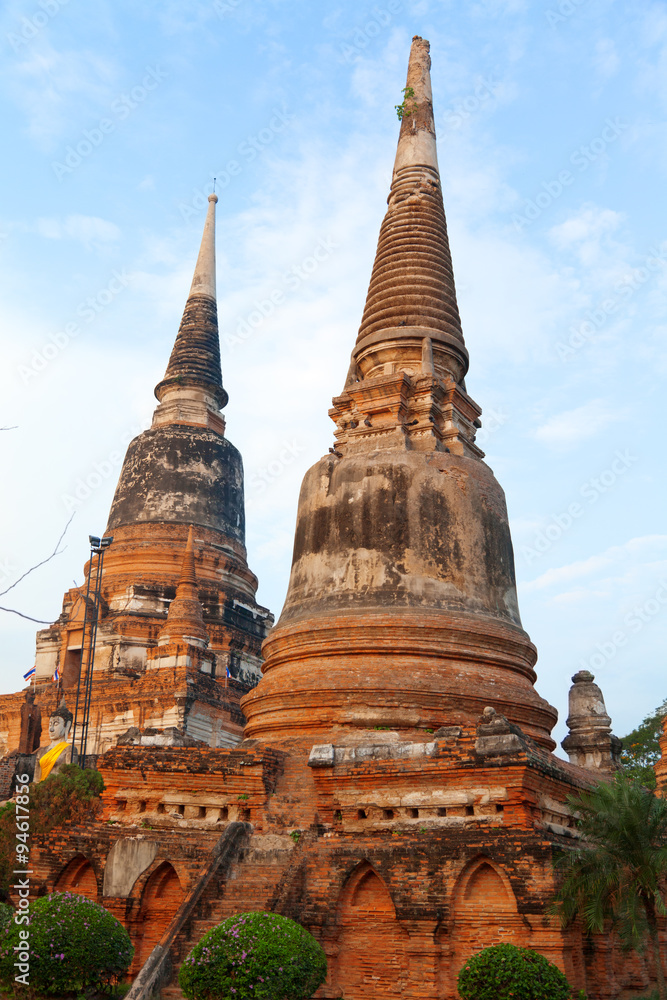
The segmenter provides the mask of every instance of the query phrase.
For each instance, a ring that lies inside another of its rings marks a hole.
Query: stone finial
[[[205,295],[216,301],[216,266],[215,243],[215,206],[218,202],[218,196],[214,193],[208,196],[209,204],[199,253],[189,295]]]
[[[419,36],[414,35],[409,59],[400,134],[394,168],[394,174],[402,168],[410,166],[428,166],[437,171],[438,166],[430,73],[431,64],[430,53],[430,43]]]
[[[195,389],[206,391],[213,405],[220,409],[226,405],[228,397],[222,385],[216,294],[215,225],[215,206],[218,200],[217,195],[209,195],[209,204],[199,253],[190,290],[179,329],[164,378],[156,387],[155,395],[161,402],[176,391],[187,396]]]
[[[158,636],[158,645],[162,646],[176,642],[184,642],[204,649],[208,645],[209,635],[204,622],[202,605],[198,598],[195,564],[194,543],[194,530],[192,524],[189,529],[186,547],[175,597],[169,607],[167,619]]]
[[[566,721],[569,731],[568,735],[560,744],[567,753],[571,763],[593,770],[610,773],[618,769],[620,765],[621,741],[611,733],[611,719],[607,713],[601,689],[594,681],[594,675],[586,670],[581,670],[571,677],[573,684],[569,693],[569,714]]]

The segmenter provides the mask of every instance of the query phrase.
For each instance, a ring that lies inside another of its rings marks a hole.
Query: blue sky
[[[303,473],[333,442],[327,407],[342,387],[363,306],[388,188],[398,128],[394,105],[400,102],[412,34],[429,38],[441,170],[464,333],[471,357],[468,390],[483,408],[482,448],[507,494],[514,539],[522,622],[539,649],[538,690],[559,709],[561,739],[571,673],[587,665],[596,674],[620,736],[666,697],[667,547],[665,453],[667,234],[663,209],[667,161],[667,9],[661,3],[600,0],[360,3],[294,0],[143,0],[6,0],[0,15],[0,97],[5,138],[0,193],[0,317],[2,401],[3,492],[0,511],[0,591],[51,550],[73,510],[63,552],[0,600],[48,622],[59,615],[63,590],[82,579],[88,534],[103,531],[123,452],[130,438],[148,424],[191,279],[212,178],[218,175],[218,287],[228,435],[245,460],[249,563],[260,579],[259,599],[278,613],[288,580],[297,497]],[[16,690],[33,659],[35,624],[4,614],[0,690]]]

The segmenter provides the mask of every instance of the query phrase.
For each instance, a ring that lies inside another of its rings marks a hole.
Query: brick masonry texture
[[[414,38],[394,176],[362,324],[343,391],[333,401],[336,447],[306,474],[299,503],[293,565],[284,613],[264,642],[261,680],[259,648],[271,617],[254,603],[257,582],[245,563],[241,456],[223,438],[214,330],[213,194],[193,287],[152,428],[130,447],[112,513],[114,539],[105,569],[107,616],[101,621],[100,680],[93,697],[93,721],[105,786],[101,816],[86,829],[64,826],[33,846],[34,889],[43,893],[66,887],[97,899],[125,924],[136,947],[133,976],[158,944],[168,950],[173,980],[162,987],[162,1000],[177,1000],[177,967],[205,932],[227,917],[248,910],[271,910],[298,920],[321,942],[328,958],[328,978],[316,997],[351,1000],[456,1000],[456,976],[471,953],[505,940],[542,952],[591,1000],[611,1000],[649,987],[655,976],[649,958],[623,955],[612,933],[585,938],[577,924],[563,930],[551,913],[555,856],[576,846],[578,835],[567,797],[613,771],[615,747],[607,715],[591,718],[592,677],[573,699],[577,764],[553,756],[555,711],[535,690],[537,652],[520,621],[505,496],[474,441],[481,411],[464,389],[468,358],[460,327],[436,156],[427,41]],[[74,662],[82,595],[69,591],[60,621],[40,635],[46,663],[59,643]],[[17,747],[21,695],[0,699],[0,721],[9,750]],[[152,746],[168,726],[182,726],[190,745]],[[215,748],[214,727],[245,739],[232,749]],[[56,693],[44,683],[38,692],[44,718]],[[233,675],[212,672],[211,650]],[[113,744],[129,724],[137,737]]]
[[[424,733],[422,755],[390,733],[365,732],[352,760],[349,743],[342,751],[348,759],[327,767],[308,767],[310,746],[293,740],[273,747],[247,740],[235,750],[121,747],[107,752],[98,762],[105,781],[104,814],[91,829],[60,829],[35,849],[36,882],[48,890],[67,887],[103,902],[127,927],[138,950],[135,973],[200,875],[225,824],[240,819],[250,822],[253,830],[229,870],[211,884],[171,949],[174,969],[206,930],[235,912],[268,908],[304,923],[324,947],[329,959],[329,979],[317,996],[357,999],[454,1000],[456,975],[468,956],[485,945],[506,941],[535,948],[562,968],[576,988],[584,988],[591,1000],[619,996],[622,990],[650,982],[644,959],[627,959],[610,936],[584,940],[576,927],[563,932],[548,911],[554,884],[552,858],[576,841],[565,796],[592,780],[590,773],[558,760],[528,741],[513,754],[484,758],[475,753],[476,729],[462,730],[460,737],[436,740]],[[122,840],[156,844],[155,856],[124,898],[103,897],[104,869],[112,846]]]

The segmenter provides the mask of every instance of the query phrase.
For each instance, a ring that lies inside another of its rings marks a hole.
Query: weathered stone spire
[[[215,206],[218,200],[217,195],[211,193],[201,245],[190,290],[179,329],[164,378],[155,388],[155,395],[162,404],[155,413],[154,424],[169,422],[207,424],[206,410],[222,422],[217,412],[227,404],[228,396],[222,384],[216,296],[215,255]]]
[[[166,621],[158,636],[158,644],[163,645],[175,642],[185,642],[201,647],[208,646],[209,635],[204,623],[202,606],[199,600],[195,567],[194,532],[192,524],[189,531],[175,598],[170,604]]]
[[[467,361],[457,303],[437,159],[430,76],[429,43],[416,35],[413,40],[408,70],[402,121],[387,212],[381,228],[374,267],[354,355],[359,358],[367,348],[391,339],[416,340],[430,335],[445,355],[441,360],[458,382],[465,373]]]
[[[355,729],[391,728],[406,734],[448,726],[475,725],[487,706],[545,747],[556,746],[550,735],[557,713],[534,690],[536,651],[521,625],[516,593],[513,551],[504,494],[474,441],[481,411],[462,385],[468,362],[457,307],[437,163],[429,73],[429,42],[413,39],[402,120],[388,210],[382,226],[367,302],[344,391],[333,400],[336,446],[306,473],[300,495],[290,584],[280,620],[264,644],[264,679],[243,701],[247,738],[291,738],[299,732],[321,744]]]
[[[377,446],[427,451],[447,450],[481,459],[482,453],[474,442],[481,410],[465,392],[463,382],[468,366],[456,296],[438,166],[431,91],[429,43],[416,35],[411,49],[399,137],[387,212],[382,224],[367,299],[343,395],[336,398],[330,414],[337,425],[336,446],[340,453],[374,450]]]
[[[395,180],[398,171],[405,167],[428,166],[438,173],[438,165],[430,73],[431,62],[430,55],[430,43],[419,36],[414,36],[410,53],[405,92],[404,110],[393,174]]]

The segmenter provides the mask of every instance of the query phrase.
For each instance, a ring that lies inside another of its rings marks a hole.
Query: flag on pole
[[[226,671],[226,677],[229,678],[232,676],[228,665],[227,664]]]
[[[23,676],[24,680],[28,681],[30,679],[35,676],[36,672],[36,668],[34,665],[31,669],[26,672]]]
[[[53,683],[58,683],[58,682],[60,678],[60,674],[58,665],[56,665],[52,678]]]

